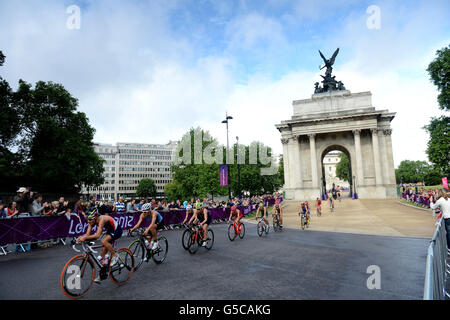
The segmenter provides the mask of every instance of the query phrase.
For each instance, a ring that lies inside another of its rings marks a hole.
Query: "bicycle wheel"
[[[161,264],[165,259],[167,255],[168,249],[168,240],[163,236],[159,236],[158,239],[159,248],[154,251],[153,252],[152,258],[156,264]]]
[[[117,250],[118,259],[119,257],[118,261],[115,266],[110,267],[109,275],[113,283],[119,286],[124,285],[132,276],[135,269],[135,265],[133,253],[127,248],[121,248]]]
[[[189,240],[191,232],[191,230],[189,229],[185,229],[182,235],[182,245],[185,250],[188,250],[189,244]]]
[[[96,270],[91,258],[83,254],[75,256],[68,261],[64,267],[61,273],[60,280],[60,285],[63,292],[68,298],[77,299],[82,298],[91,288],[95,278]]]
[[[245,224],[241,223],[239,227],[240,229],[239,235],[240,239],[243,239],[245,235]]]
[[[234,239],[235,239],[237,235],[234,227],[234,223],[233,223],[229,225],[228,232],[228,236],[230,241],[234,241]]]
[[[208,240],[206,246],[204,247],[208,250],[209,250],[213,247],[214,241],[214,234],[213,230],[208,228],[207,231],[207,236]]]
[[[259,237],[261,237],[263,233],[265,228],[264,227],[263,223],[260,221],[259,223],[258,221],[257,229],[257,233]]]
[[[143,262],[145,255],[146,250],[142,244],[140,240],[134,240],[128,247],[128,248],[132,253],[134,257],[134,261],[136,262],[135,270],[136,270],[140,267]]]
[[[197,239],[200,235],[196,232],[191,232],[191,235],[189,239],[189,243],[188,250],[191,254],[195,254],[197,251],[199,247],[199,245]]]

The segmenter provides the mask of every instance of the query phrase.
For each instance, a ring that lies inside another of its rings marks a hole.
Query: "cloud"
[[[96,130],[95,141],[109,143],[124,142],[163,143],[178,139],[191,127],[202,126],[222,143],[226,143],[226,131],[221,121],[227,112],[235,118],[230,123],[230,140],[234,142],[237,134],[243,144],[258,140],[273,148],[276,153],[282,152],[279,133],[273,125],[292,117],[292,100],[310,98],[314,82],[320,80],[318,66],[322,62],[317,52],[319,48],[326,56],[341,47],[334,72],[351,92],[372,91],[374,106],[398,113],[392,123],[393,131],[394,157],[396,165],[403,159],[424,159],[427,137],[422,127],[430,117],[440,114],[436,101],[437,90],[429,82],[425,69],[434,56],[434,51],[450,42],[447,1],[438,1],[431,7],[426,1],[408,4],[379,1],[382,20],[380,31],[366,28],[366,5],[351,0],[343,3],[270,1],[264,4],[248,1],[233,2],[213,1],[193,2],[171,1],[135,1],[129,2],[100,0],[79,2],[82,13],[81,30],[68,30],[66,25],[68,1],[48,1],[45,6],[41,2],[4,0],[0,2],[0,31],[0,45],[7,58],[1,74],[14,86],[20,77],[29,82],[48,80],[61,83],[79,100],[80,110],[86,113]]]

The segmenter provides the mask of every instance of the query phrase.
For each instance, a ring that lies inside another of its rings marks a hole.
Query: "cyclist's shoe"
[[[101,282],[100,274],[97,274],[96,278],[94,280],[95,283],[100,284]]]
[[[202,243],[202,247],[205,247],[207,245],[207,241],[203,241]]]
[[[154,242],[152,248],[151,248],[153,251],[158,249],[159,245],[157,242]]]
[[[116,265],[119,259],[118,255],[117,255],[113,257],[112,257],[110,265],[111,267],[115,265],[115,263]]]

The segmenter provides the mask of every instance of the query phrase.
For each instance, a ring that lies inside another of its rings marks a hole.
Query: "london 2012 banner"
[[[447,177],[443,177],[442,180],[443,187],[444,189],[448,189],[448,182]]]
[[[227,186],[228,184],[228,168],[226,164],[222,164],[219,169],[220,179],[220,186]]]

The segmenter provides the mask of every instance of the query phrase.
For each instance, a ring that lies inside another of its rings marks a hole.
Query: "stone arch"
[[[340,151],[347,155],[349,159],[350,165],[349,172],[350,170],[350,179],[349,183],[350,185],[350,195],[352,194],[353,186],[353,181],[352,177],[353,167],[355,163],[353,146],[351,146],[344,144],[333,143],[329,143],[329,144],[323,147],[318,149],[317,153],[321,156],[317,158],[320,159],[319,165],[321,170],[319,170],[321,179],[321,184],[320,186],[322,194],[326,193],[326,190],[330,189],[330,186],[327,186],[325,180],[325,173],[323,161],[324,157],[330,152],[335,150]]]

